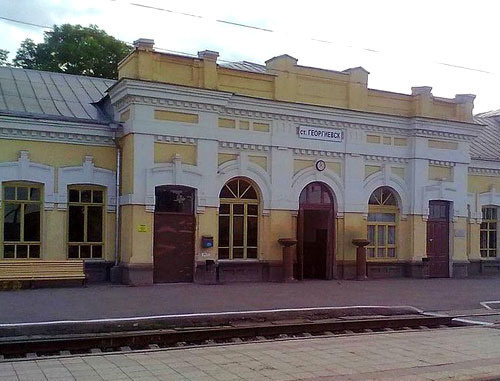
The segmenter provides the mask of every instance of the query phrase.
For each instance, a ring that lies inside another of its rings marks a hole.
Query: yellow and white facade
[[[500,204],[500,156],[481,156],[486,122],[472,117],[474,96],[465,94],[448,99],[433,96],[430,87],[413,87],[411,96],[367,88],[369,72],[359,67],[340,72],[300,66],[295,58],[285,55],[267,60],[266,65],[217,63],[217,52],[203,51],[195,58],[155,52],[152,40],[137,40],[135,50],[119,64],[119,82],[109,84],[94,103],[100,114],[87,120],[46,118],[0,111],[0,181],[2,185],[2,230],[5,225],[7,208],[32,202],[40,204],[40,240],[28,242],[9,225],[11,237],[1,242],[0,261],[13,246],[40,245],[40,260],[84,258],[96,279],[105,279],[111,265],[113,277],[130,284],[150,284],[161,278],[161,255],[188,255],[191,271],[186,278],[199,282],[282,279],[282,249],[278,238],[297,239],[295,266],[299,278],[353,278],[356,265],[354,239],[369,237],[368,266],[369,276],[463,276],[500,270],[497,260],[497,208]],[[17,187],[38,188],[40,200],[6,200],[6,193]],[[91,230],[100,215],[102,219],[100,233]],[[163,264],[168,271],[178,265],[177,259],[170,263]],[[120,206],[117,231],[116,204]],[[24,219],[17,224],[26,231]]]

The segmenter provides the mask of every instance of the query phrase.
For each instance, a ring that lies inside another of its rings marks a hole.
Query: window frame
[[[498,257],[498,232],[500,219],[498,213],[499,215],[500,208],[492,205],[487,205],[481,207],[481,218],[479,242],[480,256],[481,260],[496,260]],[[496,214],[496,219],[488,219],[484,218],[486,209],[495,210]],[[496,237],[495,248],[490,248],[490,233],[495,231]],[[482,247],[482,237],[484,232],[486,235],[486,239],[487,247]],[[496,223],[496,227],[494,229],[490,228],[490,224]],[[487,224],[487,228],[483,230],[483,224]],[[483,256],[483,251],[486,251],[486,256]],[[494,256],[490,255],[491,252],[493,252]]]
[[[379,204],[368,204],[367,227],[367,238],[370,226],[373,226],[374,232],[374,242],[370,242],[370,244],[366,246],[366,255],[367,261],[373,262],[380,261],[393,261],[398,260],[398,243],[399,209],[395,193],[387,187],[381,187],[374,190],[370,196],[369,202],[374,194],[381,189],[390,192],[394,201],[394,204],[386,204],[387,199],[385,200],[379,199],[375,196],[374,198]],[[390,214],[394,216],[393,221],[370,221],[369,215],[378,213],[383,214]],[[379,244],[378,233],[379,227],[383,227],[385,239],[383,244]],[[389,245],[389,228],[394,227],[394,243]],[[379,249],[384,249],[384,256],[378,256]],[[394,249],[394,256],[388,256],[389,250]],[[369,256],[369,250],[373,248],[373,257]]]
[[[92,184],[72,184],[67,186],[68,195],[67,202],[66,233],[66,260],[105,261],[106,237],[106,202],[107,200],[106,187]],[[102,229],[100,242],[89,242],[87,238],[88,231],[88,207],[93,206],[101,206],[101,223]],[[83,241],[70,241],[70,206],[83,206],[84,210],[83,235]],[[91,190],[91,202],[81,202],[81,192],[84,190]],[[102,203],[95,203],[93,200],[93,191],[102,191]],[[86,258],[82,258],[81,253],[81,246],[90,246],[90,257]],[[70,258],[69,253],[69,249],[73,246],[78,246],[78,258]],[[70,201],[70,194],[71,190],[79,190],[79,201]],[[101,257],[93,257],[93,246],[97,246],[101,247]]]
[[[219,261],[258,261],[260,256],[259,253],[259,236],[261,207],[259,194],[255,185],[249,180],[242,178],[234,178],[225,183],[223,189],[234,181],[243,181],[252,187],[256,195],[257,199],[247,199],[239,197],[229,198],[225,198],[219,197],[218,228],[218,238],[217,257]],[[237,217],[242,215],[243,219],[243,245],[234,246],[234,219],[235,215],[234,210],[234,205],[243,205],[243,214],[236,214]],[[220,218],[225,216],[229,217],[229,229],[228,246],[220,246]],[[248,224],[249,218],[257,218],[257,229],[256,246],[248,246]],[[229,249],[229,257],[221,259],[219,257],[219,249]],[[243,258],[234,258],[234,248],[239,249],[243,249]],[[248,209],[249,205],[257,205],[257,213],[248,215]],[[256,258],[248,258],[248,249],[256,249]],[[221,213],[221,205],[229,205],[229,213]],[[234,196],[240,196],[241,192],[238,191],[239,194]]]
[[[0,220],[0,260],[41,260],[43,257],[43,244],[42,246],[44,211],[44,184],[28,181],[7,181],[1,183],[0,191],[2,192]],[[4,236],[5,224],[5,212],[6,204],[21,204],[20,223],[20,241],[6,241]],[[25,233],[24,218],[24,212],[26,204],[39,204],[39,241],[28,241],[24,240]],[[39,200],[30,200],[30,193],[28,190],[28,200],[18,200],[17,193],[17,188],[35,188],[39,190]],[[27,245],[27,258],[17,258],[17,247],[22,245]],[[5,245],[15,245],[14,258],[5,258]],[[7,200],[5,196],[5,189],[11,187],[15,188],[15,200]],[[39,247],[39,253],[38,257],[29,257],[30,247],[36,245]]]

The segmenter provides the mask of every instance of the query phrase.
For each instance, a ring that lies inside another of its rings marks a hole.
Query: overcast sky
[[[343,70],[350,67],[362,66],[370,72],[368,87],[410,94],[412,86],[432,86],[434,96],[451,97],[460,93],[472,93],[477,95],[475,106],[476,113],[500,108],[500,56],[498,24],[500,0],[373,0],[287,1],[255,0],[250,1],[144,0],[0,0],[0,17],[8,18],[48,26],[65,23],[88,25],[95,24],[117,38],[129,42],[141,37],[153,38],[157,47],[193,54],[206,49],[218,51],[221,59],[231,61],[245,60],[260,63],[272,57],[285,53],[298,58],[299,64],[335,70]],[[28,37],[39,43],[43,40],[43,29],[0,19],[0,49],[10,50],[12,59],[21,41]],[[218,20],[244,24],[270,30],[266,31],[235,26]],[[133,5],[139,4],[166,9],[162,11]]]

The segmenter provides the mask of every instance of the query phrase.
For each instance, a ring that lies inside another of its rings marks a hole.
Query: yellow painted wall
[[[341,170],[342,166],[341,163],[337,162],[326,162],[327,166],[327,168],[340,176],[341,176]]]
[[[391,172],[399,177],[403,179],[405,178],[405,168],[399,167],[391,167]]]
[[[481,259],[480,252],[480,224],[476,223],[468,224],[469,232],[468,253],[469,260],[477,260]]]
[[[116,170],[116,148],[107,146],[98,146],[79,144],[73,144],[33,141],[5,139],[0,139],[0,162],[10,162],[19,160],[20,150],[25,150],[29,152],[29,157],[30,161],[55,167],[81,166],[86,155],[93,156],[95,166],[111,170]]]
[[[367,238],[367,222],[362,213],[345,213],[344,216],[343,237],[344,253],[343,260],[348,261],[352,261],[356,259],[356,247],[352,244],[352,240],[358,238]]]
[[[181,144],[161,143],[154,143],[154,163],[168,163],[173,162],[174,155],[179,154],[181,157],[181,162],[186,164],[195,165],[197,164],[197,147],[194,145]]]
[[[335,251],[334,256],[335,254],[335,260],[338,262],[343,261],[345,257],[344,250],[344,244],[345,240],[344,233],[344,219],[342,218],[337,218],[335,221]]]
[[[381,166],[373,165],[365,165],[365,178],[366,178],[372,174],[376,173],[377,172],[381,171]]]
[[[431,148],[440,149],[457,150],[458,148],[458,144],[457,142],[453,142],[437,140],[428,140],[428,147]]]
[[[493,186],[498,193],[500,190],[500,176],[492,176],[472,175],[468,175],[468,192],[475,193],[484,193],[490,191]]]
[[[163,120],[177,122],[197,124],[199,122],[199,118],[198,114],[194,114],[188,113],[165,110],[154,110],[154,119],[159,120]]]
[[[125,205],[121,207],[121,239],[120,252],[121,260],[126,263],[143,264],[152,264],[153,244],[153,229],[154,213],[146,212],[144,205]],[[139,225],[146,225],[147,232],[138,232]]]
[[[431,180],[438,180],[453,181],[453,168],[451,167],[440,166],[434,165],[429,165],[428,170],[428,179]]]
[[[452,240],[453,254],[453,260],[464,261],[468,259],[467,252],[467,218],[463,217],[458,217],[453,224]]]
[[[226,162],[237,159],[238,155],[234,154],[219,153],[218,156],[218,165],[220,165]]]
[[[266,172],[267,170],[267,157],[263,156],[255,156],[249,155],[249,161],[259,166],[265,170]]]
[[[217,260],[218,234],[218,219],[217,208],[212,208],[206,207],[204,213],[198,214],[196,216],[197,228],[195,245],[196,251],[196,261],[204,261],[208,259]],[[206,236],[212,236],[214,240],[214,244],[213,248],[201,248],[201,237],[205,235]],[[201,253],[209,254],[207,255],[202,255]]]
[[[63,260],[67,259],[67,213],[64,211],[53,210],[51,211],[44,211],[43,216],[42,245],[43,250],[42,254],[42,258],[48,260]]]
[[[411,258],[416,261],[422,260],[420,259],[426,256],[427,249],[426,247],[427,225],[426,221],[423,220],[421,215],[408,215],[408,222],[407,226],[408,230],[404,229],[404,231],[401,235],[401,238],[408,238],[403,244],[411,246],[410,247]]]
[[[218,126],[224,128],[236,128],[236,120],[234,119],[222,118],[218,118]]]
[[[301,170],[306,168],[314,166],[315,161],[313,160],[307,160],[299,159],[295,159],[294,162],[294,174],[295,174]]]
[[[261,226],[259,230],[260,236],[259,245],[259,257],[261,260],[280,261],[282,260],[282,248],[278,241],[279,238],[292,238],[296,237],[296,226],[294,222],[294,218],[291,211],[278,210],[270,211],[270,214],[261,218]]]
[[[120,143],[122,148],[121,179],[121,195],[133,193],[134,185],[134,136],[131,134],[122,138]]]
[[[367,88],[367,73],[361,69],[349,69],[343,72],[339,72],[297,65],[297,60],[285,55],[273,58],[266,63],[267,73],[258,73],[236,70],[216,65],[212,58],[203,59],[141,50],[136,50],[119,64],[119,78],[131,78],[225,91],[241,95],[277,100],[353,109],[400,116],[423,116],[453,120],[472,121],[472,105],[459,104],[455,99],[446,100],[435,98],[431,95],[424,97],[401,94]]]
[[[408,244],[409,242],[408,238],[411,236],[412,226],[412,221],[408,219],[402,220],[399,216],[399,220],[397,228],[397,246],[396,250],[397,254],[397,260],[408,261],[412,259],[412,247]]]

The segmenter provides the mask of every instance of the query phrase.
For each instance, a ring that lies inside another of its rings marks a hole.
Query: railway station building
[[[89,281],[114,280],[133,285],[172,282],[282,281],[283,277],[282,247],[277,239],[294,238],[294,274],[297,279],[352,279],[356,272],[355,238],[368,238],[367,263],[369,277],[463,277],[500,271],[498,240],[500,197],[500,114],[493,112],[473,117],[474,94],[457,94],[452,100],[433,95],[431,87],[413,87],[408,95],[368,88],[369,73],[362,67],[336,71],[298,65],[297,59],[284,54],[270,59],[263,66],[247,62],[231,63],[218,60],[218,52],[204,51],[193,57],[157,52],[151,39],[136,40],[135,49],[119,65],[119,81],[5,67],[0,68],[0,265],[20,261],[36,268],[46,261],[83,261]]]

